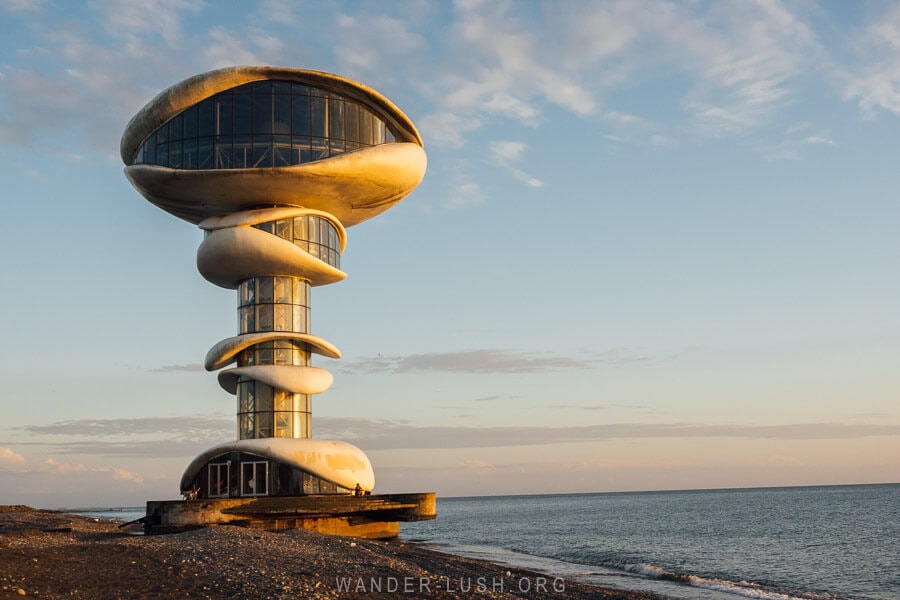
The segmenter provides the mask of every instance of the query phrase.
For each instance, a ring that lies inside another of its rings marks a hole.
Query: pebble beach
[[[121,527],[122,523],[23,506],[0,506],[0,599],[27,596],[42,598],[223,598],[494,598],[537,598],[659,600],[657,595],[596,587],[548,575],[447,554],[401,540],[379,541],[332,536],[301,530],[270,532],[223,525],[167,535],[143,536],[139,526]]]

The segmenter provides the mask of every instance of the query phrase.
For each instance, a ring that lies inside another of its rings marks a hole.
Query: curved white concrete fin
[[[227,338],[214,345],[207,353],[204,366],[209,371],[213,371],[223,367],[237,360],[237,354],[245,349],[264,342],[279,340],[298,342],[305,346],[309,351],[330,358],[340,359],[341,354],[338,348],[322,338],[308,334],[282,331],[250,333]]]
[[[346,274],[339,269],[313,256],[289,241],[250,226],[241,226],[213,230],[202,242],[197,253],[197,267],[203,277],[213,284],[230,289],[236,289],[240,282],[252,277],[269,275],[293,276],[309,280],[312,286],[329,284],[346,279]]]
[[[199,228],[207,231],[242,226],[251,226],[267,222],[307,215],[320,217],[330,222],[335,228],[339,237],[341,252],[345,250],[347,237],[346,230],[341,222],[333,215],[323,211],[297,206],[278,206],[274,207],[237,212],[219,216],[209,217],[198,224]]]
[[[325,369],[309,366],[287,365],[253,365],[255,366],[237,367],[223,371],[218,374],[218,380],[221,387],[230,394],[236,394],[239,377],[246,377],[292,393],[309,394],[320,394],[330,388],[333,382],[333,375]]]

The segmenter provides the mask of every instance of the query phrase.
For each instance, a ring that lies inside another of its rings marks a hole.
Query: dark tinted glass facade
[[[316,161],[362,148],[395,141],[395,137],[383,121],[361,104],[329,91],[291,82],[266,80],[243,85],[208,98],[173,117],[142,142],[134,158],[134,164],[150,164],[179,169],[229,169],[279,167]]]

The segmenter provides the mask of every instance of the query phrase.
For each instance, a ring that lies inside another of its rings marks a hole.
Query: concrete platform
[[[145,534],[164,534],[213,525],[228,524],[273,531],[289,529],[308,529],[328,534],[378,539],[388,539],[398,536],[400,522],[436,519],[435,493],[423,493],[372,495],[361,497],[342,495],[325,495],[282,497],[236,498],[160,501],[148,501],[144,526]]]

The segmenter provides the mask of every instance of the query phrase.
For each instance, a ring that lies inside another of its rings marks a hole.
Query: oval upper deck
[[[322,72],[271,67],[232,67],[194,76],[163,91],[132,118],[123,135],[120,148],[126,176],[147,200],[172,214],[195,224],[211,217],[273,205],[305,207],[331,213],[347,228],[380,214],[404,198],[421,182],[428,164],[421,137],[410,119],[385,97],[370,88],[346,78]]]
[[[387,122],[400,142],[411,142],[423,147],[422,140],[412,121],[389,100],[375,90],[355,81],[333,74],[316,71],[263,66],[239,66],[215,70],[189,78],[164,90],[140,110],[129,122],[121,139],[120,152],[123,162],[127,165],[133,164],[136,151],[144,139],[175,115],[215,94],[255,81],[274,80],[289,81],[335,92],[361,103]]]

